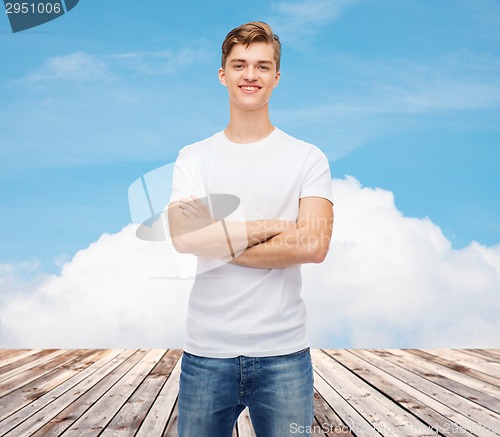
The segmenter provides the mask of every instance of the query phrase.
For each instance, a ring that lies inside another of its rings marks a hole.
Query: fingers
[[[180,199],[179,207],[185,216],[190,217],[200,217],[209,215],[208,210],[206,206],[197,196],[191,195],[192,199],[184,198]]]
[[[184,215],[188,217],[196,217],[199,213],[198,209],[196,208],[190,200],[186,198],[181,198],[183,199],[180,199],[179,207]]]
[[[195,195],[191,195],[191,198],[194,202],[198,210],[204,212],[202,213],[208,214],[208,209],[203,201],[196,196]]]

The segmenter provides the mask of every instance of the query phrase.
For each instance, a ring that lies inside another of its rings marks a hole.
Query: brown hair
[[[265,42],[273,45],[274,51],[274,56],[276,64],[276,70],[280,71],[281,44],[278,36],[273,32],[271,28],[267,23],[259,21],[246,23],[235,28],[228,33],[222,44],[222,68],[225,68],[227,57],[235,44],[245,44],[247,48],[252,42]]]

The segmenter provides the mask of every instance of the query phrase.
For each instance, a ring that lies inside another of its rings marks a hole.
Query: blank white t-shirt
[[[189,299],[184,350],[193,354],[208,357],[230,358],[242,355],[258,357],[289,354],[309,346],[306,328],[306,308],[300,295],[301,287],[300,265],[279,269],[263,269],[246,267],[227,263],[212,269],[203,268],[196,277]],[[243,215],[245,221],[272,218],[278,218],[295,221],[298,215],[299,199],[305,197],[324,197],[333,203],[331,189],[331,178],[328,160],[322,151],[313,145],[294,138],[276,127],[268,137],[254,143],[242,144],[229,141],[223,132],[219,132],[211,137],[181,149],[174,170],[171,202],[193,194],[200,197],[215,193],[232,194],[240,199],[239,213]],[[210,261],[200,259],[199,263]]]

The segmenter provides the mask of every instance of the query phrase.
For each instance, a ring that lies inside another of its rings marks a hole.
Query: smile
[[[262,88],[259,86],[246,85],[242,85],[238,87],[246,92],[254,92],[259,90]]]

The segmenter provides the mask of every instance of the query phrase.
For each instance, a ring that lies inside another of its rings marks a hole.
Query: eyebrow
[[[232,63],[245,63],[248,61],[245,59],[233,59],[229,61]],[[258,60],[257,63],[262,64],[272,64],[272,61],[268,60]]]

